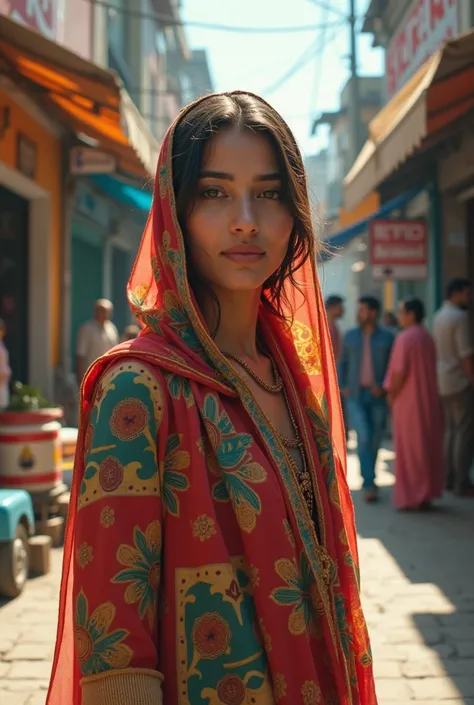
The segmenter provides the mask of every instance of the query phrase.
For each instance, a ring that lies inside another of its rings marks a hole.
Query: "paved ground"
[[[372,638],[379,699],[379,705],[402,705],[406,703],[452,705],[474,705],[474,501],[446,498],[439,512],[422,515],[396,514],[390,505],[391,466],[394,454],[387,450],[381,453],[379,476],[384,486],[380,506],[364,506],[358,491],[357,460],[350,456],[350,474],[358,520],[364,603]],[[16,601],[0,606],[0,705],[44,705],[55,631],[57,594],[60,574],[61,551],[54,551],[53,572],[48,576],[29,582],[24,594]]]

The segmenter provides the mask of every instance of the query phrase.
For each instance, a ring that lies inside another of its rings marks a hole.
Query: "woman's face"
[[[235,292],[260,290],[265,281],[279,268],[286,254],[293,225],[293,219],[282,199],[282,176],[279,171],[275,155],[267,138],[248,130],[242,131],[233,128],[220,131],[212,139],[206,151],[197,190],[195,203],[186,223],[189,254],[197,271],[216,293],[226,290]]]

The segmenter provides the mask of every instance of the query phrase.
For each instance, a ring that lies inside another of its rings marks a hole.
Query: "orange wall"
[[[60,358],[60,297],[62,277],[61,255],[62,190],[61,177],[62,171],[61,144],[60,140],[35,121],[36,120],[18,106],[8,95],[0,91],[0,114],[4,107],[10,107],[10,126],[0,143],[0,159],[10,167],[16,168],[16,156],[17,134],[21,132],[36,144],[37,156],[37,165],[35,183],[51,194],[51,236],[50,271],[44,274],[52,279],[52,326],[50,331],[52,356],[51,364],[56,365]]]

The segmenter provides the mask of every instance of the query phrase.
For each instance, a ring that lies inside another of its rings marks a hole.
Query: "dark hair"
[[[446,298],[449,299],[456,293],[461,293],[472,286],[472,282],[466,278],[457,277],[450,280],[447,285],[446,290]]]
[[[425,317],[425,307],[423,302],[418,298],[414,297],[410,297],[403,301],[403,305],[406,313],[413,313],[416,322],[421,323]]]
[[[251,94],[236,91],[211,96],[192,107],[176,126],[173,141],[173,182],[178,218],[186,244],[186,221],[194,205],[199,177],[206,149],[215,134],[221,130],[235,127],[266,135],[275,153],[282,180],[283,197],[294,219],[294,223],[287,253],[279,269],[265,282],[261,302],[276,315],[283,319],[283,303],[288,305],[284,290],[284,283],[289,279],[294,286],[299,286],[295,280],[295,274],[309,257],[315,257],[315,239],[313,234],[303,161],[298,147],[290,129],[279,114],[263,100]],[[220,313],[217,300],[194,268],[191,261],[187,257],[188,278],[195,295],[199,300],[199,293],[204,289],[211,295],[217,306],[219,326]]]
[[[338,295],[331,295],[326,298],[325,303],[326,308],[329,308],[340,305],[344,303],[344,298]]]
[[[370,296],[364,296],[359,299],[359,304],[365,304],[370,310],[374,311],[378,314],[381,310],[381,306],[380,302],[376,297]]]
[[[398,322],[397,323],[397,318],[394,313],[390,311],[386,311],[385,313],[384,311],[384,318],[388,318],[390,322],[389,325],[394,326],[396,327]]]

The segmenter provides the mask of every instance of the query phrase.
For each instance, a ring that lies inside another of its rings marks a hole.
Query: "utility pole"
[[[362,147],[361,132],[360,98],[358,68],[357,63],[357,47],[356,24],[356,4],[355,0],[349,0],[350,5],[349,10],[350,46],[350,91],[349,112],[351,143],[351,161],[354,162]]]

